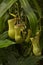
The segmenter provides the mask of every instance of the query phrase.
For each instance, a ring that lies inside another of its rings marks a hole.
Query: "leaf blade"
[[[30,27],[32,31],[32,35],[34,36],[37,30],[37,27],[38,23],[37,18],[34,12],[33,11],[33,10],[27,0],[20,0],[20,2],[25,12],[30,24]]]
[[[0,5],[0,17],[2,17],[5,12],[13,5],[16,0],[9,0],[8,2],[4,2],[4,0]],[[4,6],[3,7],[3,5],[4,5]]]
[[[9,46],[15,43],[7,39],[4,40],[0,40],[0,48],[8,47]]]

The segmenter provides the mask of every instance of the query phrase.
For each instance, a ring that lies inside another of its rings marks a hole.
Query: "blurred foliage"
[[[21,44],[16,44],[16,42],[12,39],[9,38],[8,33],[8,25],[7,21],[12,18],[14,18],[8,13],[12,13],[16,15],[16,16],[20,16],[22,22],[23,21],[24,21],[28,29],[29,27],[32,31],[32,37],[34,37],[37,31],[40,30],[41,30],[40,42],[40,46],[42,50],[43,52],[43,24],[42,25],[43,20],[43,16],[42,11],[43,13],[43,7],[42,9],[43,5],[42,1],[43,2],[42,0],[41,1],[39,0],[38,1],[36,0],[30,0],[32,1],[28,0],[0,0],[0,65],[15,65],[13,64],[18,65],[38,65],[39,62],[38,61],[42,59],[43,61],[43,53],[42,51],[42,55],[40,56],[34,56],[32,49],[31,41],[29,41],[29,43],[24,42]],[[39,65],[42,65],[43,63],[41,64]]]

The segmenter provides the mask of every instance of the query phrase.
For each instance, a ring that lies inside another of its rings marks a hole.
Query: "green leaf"
[[[37,56],[30,56],[24,60],[24,58],[20,58],[18,61],[17,65],[37,65],[37,61],[38,61],[43,58],[43,56],[35,57]]]
[[[0,19],[0,33],[4,32],[2,31],[6,29],[7,25],[5,24],[8,22],[6,22],[9,17],[8,13],[6,12]]]
[[[0,40],[4,40],[8,38],[8,31],[6,31],[1,34],[0,35]]]
[[[33,11],[33,10],[27,0],[20,0],[21,5],[23,8],[28,18],[30,25],[31,31],[32,29],[32,35],[34,36],[37,30],[37,27],[38,23],[37,18],[34,12]]]
[[[2,18],[0,18],[0,32],[1,34],[3,29],[2,22]]]
[[[9,63],[7,64],[10,65],[15,65],[13,64],[18,65],[37,65],[37,63],[38,61],[43,59],[43,56],[35,57],[37,56],[31,56],[25,57],[21,56],[18,58],[14,56],[15,51],[14,53],[14,51],[11,52],[13,53],[11,53],[7,51],[9,53],[8,58],[9,59],[7,59]],[[12,59],[13,57],[13,61]],[[16,54],[17,54],[18,53],[16,53]]]
[[[12,41],[7,39],[8,37],[8,31],[6,31],[1,34],[0,35],[0,48],[7,47],[13,44],[17,44],[16,43]]]
[[[7,10],[13,5],[16,0],[6,0],[8,1],[4,0],[3,0],[1,4],[0,5],[0,17],[2,17]]]
[[[38,4],[37,0],[32,0],[35,6],[34,6],[37,10],[37,11],[40,18],[41,16],[42,12],[41,14],[41,9],[39,5]]]
[[[0,48],[7,47],[13,44],[15,44],[15,43],[7,39],[3,40],[0,40]]]

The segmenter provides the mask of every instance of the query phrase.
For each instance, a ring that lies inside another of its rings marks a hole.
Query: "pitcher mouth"
[[[23,27],[26,28],[26,26],[25,22],[20,20],[16,20],[15,24],[13,24],[19,27]]]
[[[9,13],[10,15],[14,17],[14,25],[19,27],[23,27],[26,28],[26,26],[25,21],[22,20],[21,16],[16,15],[11,13]],[[25,17],[23,18],[25,19]]]

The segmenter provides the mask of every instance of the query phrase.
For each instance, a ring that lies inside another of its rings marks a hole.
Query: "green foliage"
[[[40,45],[43,50],[43,35],[42,37],[43,33],[43,27],[41,27],[40,20],[41,15],[42,17],[42,12],[39,5],[38,4],[37,0],[32,0],[32,3],[31,0],[0,0],[0,48],[1,52],[0,50],[0,55],[1,59],[0,57],[1,62],[0,65],[2,63],[3,65],[3,62],[6,63],[5,65],[14,65],[14,64],[17,65],[37,65],[37,61],[38,61],[43,58],[42,54],[41,56],[34,56],[33,51],[32,43],[31,40],[28,39],[29,37],[29,34],[26,34],[26,35],[28,38],[25,40],[28,41],[26,40],[30,41],[26,43],[25,41],[21,44],[15,44],[17,43],[13,40],[15,39],[10,39],[8,35],[8,23],[9,17],[11,20],[12,16],[8,14],[10,13],[8,12],[12,13],[10,12],[15,13],[16,17],[17,15],[21,17],[20,23],[22,21],[27,22],[25,23],[30,25],[27,26],[27,27],[30,26],[30,28],[32,32],[31,38],[35,39],[33,38],[36,36],[36,32],[40,30],[40,26],[41,28],[41,32],[40,41]],[[29,32],[27,30],[29,29],[26,28],[26,32]],[[24,19],[25,15],[26,17],[26,21]],[[34,6],[32,5],[31,4],[31,3],[35,5]],[[6,62],[7,59],[8,63],[8,64]],[[2,50],[3,48],[4,50],[5,51]],[[19,6],[20,4],[20,8]],[[34,10],[35,8],[35,12]],[[23,19],[21,18],[23,17]],[[30,43],[30,47],[29,45]],[[13,57],[13,61],[12,59]],[[22,17],[21,16],[22,14]],[[24,32],[23,33],[24,35]]]
[[[30,27],[32,31],[32,35],[34,36],[37,30],[37,27],[38,23],[37,18],[34,12],[33,11],[33,10],[27,0],[23,1],[25,0],[19,0],[21,1],[21,5],[26,13],[27,16],[30,24]]]
[[[0,40],[0,48],[7,47],[12,44],[13,44],[15,43],[7,39],[5,40]]]
[[[8,31],[3,32],[0,36],[0,40],[4,40],[8,38]]]
[[[9,15],[10,14],[6,13],[0,18],[0,33],[1,33],[6,29],[7,25],[6,23],[8,22],[6,22],[9,17]]]
[[[36,9],[37,9],[37,12],[39,16],[40,18],[42,13],[41,10],[41,9],[37,2],[37,0],[32,0],[34,4]]]
[[[42,58],[43,58],[43,57],[39,57],[31,56],[30,57],[25,59],[26,60],[22,59],[23,60],[20,59],[18,63],[18,65],[20,64],[21,65],[37,65],[37,63],[36,62]]]
[[[11,42],[13,41],[7,39],[8,37],[8,32],[6,31],[0,35],[0,48],[2,48],[10,46],[11,44],[15,44],[15,42]]]
[[[10,45],[11,44],[13,43],[9,40],[6,40],[7,36],[6,32],[3,33],[4,30],[8,30],[6,28],[9,26],[5,23],[8,23],[6,21],[8,20],[9,16],[9,15],[6,11],[13,5],[16,0],[7,0],[9,1],[3,0],[4,1],[0,2],[0,48],[6,47]],[[4,41],[4,39],[5,39],[5,40]]]
[[[2,17],[5,12],[13,5],[16,0],[6,0],[8,1],[4,0],[3,1],[0,5],[0,17]]]

